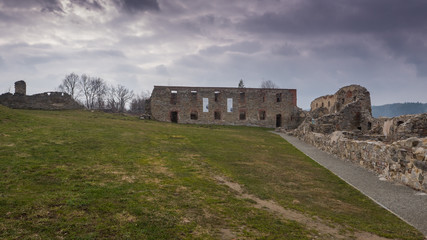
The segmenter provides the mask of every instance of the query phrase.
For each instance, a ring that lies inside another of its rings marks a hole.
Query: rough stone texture
[[[24,95],[25,97],[26,93],[26,85],[25,81],[21,80],[16,82],[15,83],[15,95]]]
[[[302,140],[313,145],[322,150],[333,154],[342,159],[348,159],[376,172],[379,176],[389,180],[400,182],[415,189],[427,192],[427,138],[419,138],[413,137],[389,143],[373,140],[357,140],[352,138],[354,135],[348,132],[336,131],[330,134],[325,134],[313,132],[307,129],[302,128],[290,133],[297,136]]]
[[[381,178],[397,181],[412,187],[418,190],[427,191],[427,114],[407,115],[391,118],[382,118],[376,119],[371,116],[370,95],[366,88],[356,85],[340,88],[336,94],[317,98],[311,104],[312,109],[303,123],[296,129],[288,134],[294,135],[324,151],[334,154],[343,159],[348,159],[376,172]]]
[[[361,107],[371,113],[371,108],[370,95],[369,91],[365,88],[359,85],[351,85],[340,88],[334,95],[328,95],[317,98],[311,102],[311,112],[319,108],[325,108],[327,113],[330,114],[339,112],[345,106],[353,102],[360,102],[362,106]]]
[[[374,120],[371,113],[371,107],[370,94],[364,87],[357,85],[351,85],[342,88],[333,95],[329,95],[317,98],[311,104],[311,110],[308,117],[305,122],[305,124],[312,124],[312,131],[322,133],[331,133],[337,130],[344,130],[348,131],[357,130],[364,132],[371,130]]]
[[[404,115],[392,118],[386,119],[388,118],[383,118],[379,121],[378,119],[379,131],[381,131],[388,141],[393,141],[405,139],[409,137],[427,137],[427,113],[422,114],[412,115]]]
[[[15,94],[7,93],[0,95],[0,104],[11,108],[20,109],[29,109],[52,110],[62,110],[81,109],[84,107],[78,103],[67,94],[62,92],[48,92],[32,95],[29,96],[25,95],[26,89],[24,81],[19,81],[15,83]]]
[[[160,86],[155,86],[151,98],[151,112],[154,119],[161,121],[170,122],[174,120],[179,123],[215,124],[222,125],[240,125],[270,127],[275,127],[278,125],[287,129],[292,129],[297,127],[304,118],[304,112],[296,106],[296,89],[269,89],[247,88],[228,88],[194,87]],[[208,103],[208,108],[203,109],[203,99],[207,99]],[[232,99],[232,106],[228,106],[228,99]],[[175,120],[173,114],[178,114]],[[193,113],[193,119],[190,117]],[[277,118],[280,113],[280,119]],[[232,108],[230,113],[229,107]],[[198,119],[194,119],[196,115]]]

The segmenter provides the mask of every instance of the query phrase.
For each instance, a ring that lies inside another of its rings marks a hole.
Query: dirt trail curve
[[[322,151],[313,146],[302,141],[295,137],[287,135],[283,133],[274,132],[282,137],[305,154],[363,193],[381,206],[390,211],[402,219],[422,232],[427,237],[427,194],[412,189],[406,186],[386,181],[382,181],[373,173],[352,162],[339,159],[332,155]]]
[[[373,234],[365,232],[349,232],[343,231],[341,226],[330,227],[333,225],[318,218],[314,217],[310,217],[294,210],[284,208],[278,204],[273,201],[269,200],[263,200],[259,198],[254,195],[246,193],[243,189],[238,183],[232,182],[223,177],[219,176],[213,177],[222,184],[223,184],[234,190],[239,198],[248,199],[252,200],[256,203],[254,207],[261,209],[265,209],[271,212],[276,214],[282,218],[288,220],[295,221],[304,225],[310,229],[317,231],[320,235],[313,238],[320,239],[350,239],[363,240],[367,239],[374,240],[387,240],[387,238],[383,238]],[[222,239],[235,239],[234,236],[229,238],[226,237]]]

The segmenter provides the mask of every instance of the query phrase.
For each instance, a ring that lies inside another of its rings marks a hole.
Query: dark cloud
[[[245,41],[244,42],[240,42],[229,45],[223,46],[212,46],[207,48],[200,51],[200,54],[205,55],[217,55],[222,54],[228,52],[251,54],[258,52],[261,48],[261,44],[257,42],[253,42]]]
[[[414,95],[398,96],[402,98],[418,97],[417,101],[427,101],[420,89],[427,88],[427,0],[403,0],[289,0],[217,0],[213,1],[195,0],[178,1],[174,0],[0,0],[0,65],[3,79],[25,78],[52,82],[55,75],[59,79],[71,71],[83,72],[116,81],[125,79],[135,87],[168,84],[182,85],[237,86],[238,81],[243,78],[247,87],[258,87],[261,79],[268,79],[286,88],[297,88],[299,103],[307,107],[312,99],[322,94],[332,93],[344,85],[356,83],[368,87],[374,97],[377,92],[384,92],[373,101],[393,102],[395,89],[401,89],[406,93],[413,91]]]
[[[114,0],[118,5],[122,7],[125,11],[131,13],[135,13],[153,10],[158,11],[160,10],[159,3],[155,0]]]
[[[300,55],[300,52],[297,47],[293,46],[289,44],[284,44],[284,45],[276,47],[275,46],[272,50],[272,54],[277,54],[285,56],[295,56]]]
[[[339,59],[348,58],[357,58],[363,60],[372,59],[376,57],[368,45],[362,42],[351,42],[347,41],[345,42],[341,42],[329,44],[311,49],[318,57],[323,58],[341,58]]]
[[[42,8],[42,12],[59,12],[57,13],[63,12],[62,6],[59,0],[39,0],[41,4]]]
[[[268,12],[257,15],[250,16],[242,21],[240,25],[241,29],[258,33],[277,33],[300,34],[307,34],[311,35],[315,34],[350,33],[372,33],[377,34],[382,32],[397,31],[404,29],[421,30],[426,31],[425,24],[427,21],[427,1],[420,0],[408,1],[403,2],[399,0],[378,0],[374,1],[368,0],[341,1],[331,0],[315,1],[304,0],[298,1],[294,4],[284,4],[280,6],[284,11]]]
[[[82,7],[84,7],[89,10],[104,10],[104,8],[101,3],[97,0],[87,1],[89,0],[70,0],[71,3],[74,4],[78,5]]]

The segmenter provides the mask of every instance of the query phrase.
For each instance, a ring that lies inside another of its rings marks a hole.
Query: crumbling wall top
[[[26,93],[26,85],[25,81],[21,80],[16,82],[15,83],[15,95],[24,95],[25,97]]]

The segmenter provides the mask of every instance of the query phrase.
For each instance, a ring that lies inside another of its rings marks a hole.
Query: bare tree
[[[79,85],[80,90],[83,94],[85,99],[85,105],[87,109],[91,109],[91,94],[90,83],[90,78],[88,75],[84,74],[82,74],[80,78]]]
[[[79,85],[80,90],[83,94],[85,99],[84,98],[85,105],[87,109],[103,109],[105,106],[104,99],[107,93],[107,87],[103,79],[102,79],[98,77],[90,77],[86,74],[82,74],[80,78]]]
[[[117,85],[116,92],[116,96],[119,108],[119,112],[124,112],[125,110],[126,103],[133,98],[134,94],[133,91],[132,91],[121,85]]]
[[[130,90],[120,84],[115,87],[111,86],[108,92],[107,107],[109,109],[113,111],[114,112],[123,112],[125,111],[126,103],[133,98],[134,95],[133,91]]]
[[[264,80],[261,84],[261,86],[259,87],[264,88],[268,88],[272,89],[279,88],[275,83],[270,80]]]
[[[73,73],[66,75],[62,82],[59,86],[59,90],[68,94],[74,99],[77,96],[75,96],[79,80],[79,76],[77,74]]]
[[[104,80],[98,77],[92,77],[94,78],[90,78],[90,88],[92,92],[91,97],[92,95],[91,103],[91,107],[97,109],[104,109],[105,107],[105,99],[107,92],[107,86],[104,81]]]
[[[117,112],[118,110],[118,103],[117,105],[115,94],[116,96],[116,91],[115,87],[112,86],[107,89],[107,95],[106,108],[112,111],[113,112]]]
[[[132,100],[130,104],[130,111],[133,113],[141,114],[146,113],[147,106],[149,103],[150,96],[150,92],[148,91],[142,92],[142,93],[135,96]]]

